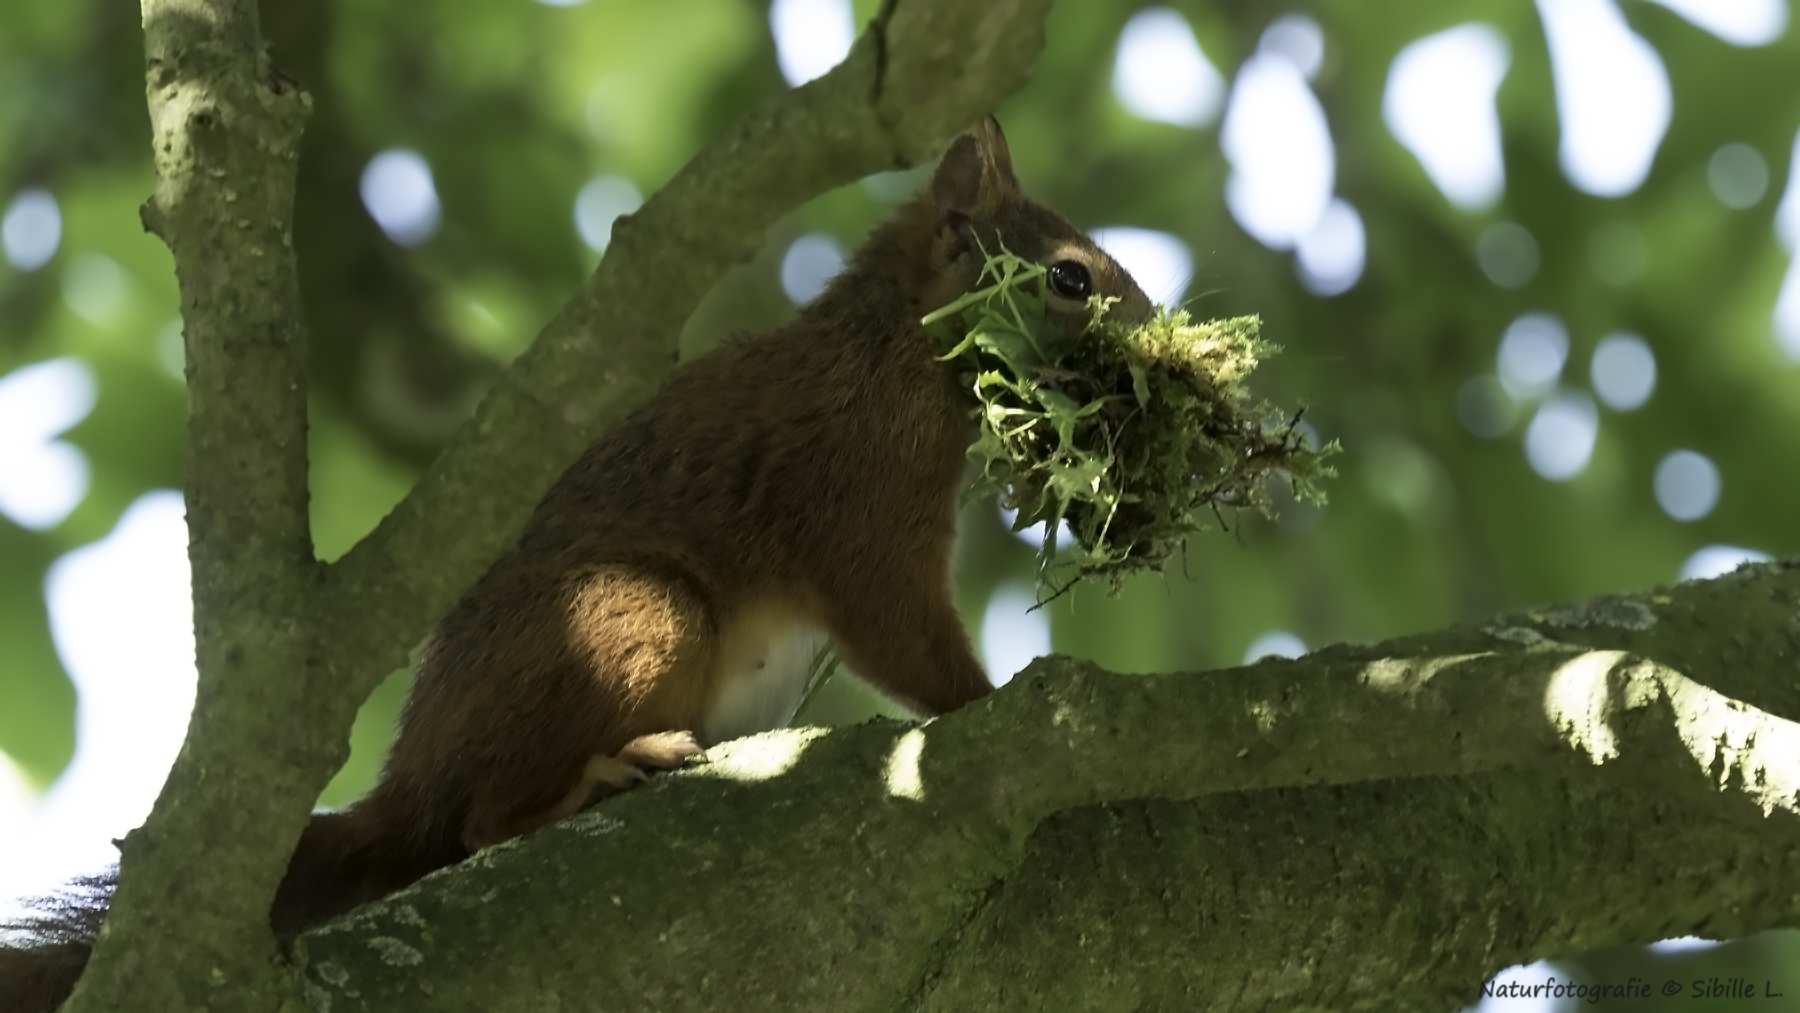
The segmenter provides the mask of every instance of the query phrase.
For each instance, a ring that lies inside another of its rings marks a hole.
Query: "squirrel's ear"
[[[941,160],[932,180],[932,194],[941,212],[967,218],[985,217],[1016,198],[1019,187],[1006,141],[997,121],[991,115],[978,122],[956,138]]]

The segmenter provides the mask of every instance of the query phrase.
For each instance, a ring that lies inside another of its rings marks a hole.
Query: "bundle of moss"
[[[1336,474],[1324,463],[1339,447],[1309,448],[1293,417],[1265,403],[1250,405],[1242,382],[1257,362],[1278,349],[1259,339],[1256,316],[1194,323],[1185,311],[1159,308],[1152,321],[1131,329],[1102,319],[1105,307],[1098,297],[1090,302],[1092,319],[1084,334],[1072,341],[1049,322],[1044,308],[1043,268],[1004,251],[988,259],[981,281],[992,282],[925,317],[924,324],[945,343],[944,360],[955,360],[972,374],[979,436],[968,452],[984,466],[971,495],[996,491],[1003,505],[1017,512],[1015,531],[1044,521],[1044,539],[1038,554],[1039,588],[1051,587],[1059,521],[1074,535],[1074,579],[1101,575],[1115,591],[1132,572],[1157,568],[1222,508],[1249,508],[1271,516],[1266,482],[1276,475],[1287,477],[1297,498],[1323,504],[1316,480]],[[959,335],[947,322],[959,317],[966,328]]]

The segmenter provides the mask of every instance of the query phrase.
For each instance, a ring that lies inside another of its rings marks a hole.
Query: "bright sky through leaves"
[[[180,494],[167,490],[145,494],[130,506],[107,537],[63,555],[46,577],[46,601],[57,652],[78,693],[75,757],[53,787],[27,814],[27,832],[0,835],[0,907],[22,895],[45,891],[72,876],[92,873],[118,858],[109,842],[137,826],[148,813],[181,744],[194,699],[195,673],[184,505]]]
[[[84,419],[95,404],[96,387],[91,371],[79,359],[65,357],[25,366],[0,377],[0,515],[25,528],[40,530],[56,526],[80,501],[89,486],[89,466],[85,455],[78,448],[55,438]]]
[[[1628,411],[1638,408],[1648,400],[1656,385],[1656,359],[1647,343],[1638,335],[1626,333],[1613,333],[1601,339],[1594,350],[1590,372],[1591,382],[1599,399],[1610,408],[1620,411]]]
[[[1789,359],[1800,363],[1800,133],[1796,133],[1789,161],[1789,178],[1775,216],[1775,232],[1792,256],[1780,288],[1773,314],[1777,340]]]
[[[1496,358],[1498,375],[1501,381],[1515,398],[1540,395],[1552,388],[1560,377],[1568,355],[1569,339],[1567,329],[1556,316],[1535,311],[1518,317],[1502,335]]]
[[[1654,473],[1653,488],[1658,505],[1673,519],[1685,522],[1697,520],[1707,516],[1717,504],[1721,490],[1721,480],[1718,468],[1709,458],[1697,452],[1683,449],[1670,452],[1661,459]]]
[[[774,0],[769,9],[769,20],[781,72],[790,85],[797,86],[821,76],[844,59],[852,46],[857,31],[850,0]]]
[[[798,305],[811,301],[823,292],[830,280],[844,268],[845,260],[843,252],[834,239],[822,233],[813,233],[799,237],[789,246],[782,259],[780,274],[781,284],[790,301]]]
[[[1736,546],[1715,544],[1706,546],[1692,553],[1682,566],[1679,575],[1679,579],[1707,579],[1724,575],[1746,562],[1767,562],[1772,558],[1767,552]]]
[[[1260,52],[1246,61],[1237,73],[1221,129],[1220,144],[1232,167],[1225,194],[1227,206],[1241,227],[1259,242],[1273,249],[1289,249],[1315,226],[1332,197],[1335,175],[1335,154],[1323,109],[1309,87],[1301,68],[1285,56]]]
[[[403,246],[417,245],[435,233],[441,217],[441,209],[430,169],[424,158],[415,151],[397,148],[384,151],[372,158],[365,168],[360,181],[360,193],[367,210],[391,240]]]
[[[1661,59],[1645,40],[1633,32],[1613,0],[1537,0],[1551,59],[1560,134],[1559,154],[1564,173],[1578,189],[1597,196],[1616,197],[1631,193],[1642,183],[1670,121],[1672,99],[1667,74]]]
[[[578,193],[575,204],[574,217],[578,233],[589,248],[597,252],[603,251],[609,243],[612,228],[616,218],[637,210],[643,203],[642,194],[630,180],[618,175],[602,175],[589,180]]]
[[[1584,393],[1577,391],[1559,391],[1543,402],[1527,427],[1524,447],[1528,463],[1541,477],[1553,481],[1569,480],[1580,474],[1587,467],[1598,433],[1598,412],[1592,400]]]
[[[1036,602],[1029,585],[1007,584],[999,588],[991,597],[983,615],[980,631],[980,646],[984,664],[994,685],[1002,685],[1034,658],[1051,653],[1051,640],[1048,616],[1041,610],[1033,611]]]
[[[55,253],[61,241],[62,223],[60,209],[53,195],[41,188],[30,188],[17,193],[0,218],[0,247],[11,265],[21,271],[30,272],[42,267]]]
[[[1298,658],[1307,653],[1308,648],[1302,639],[1289,631],[1277,629],[1266,632],[1255,638],[1246,649],[1242,660],[1245,665],[1251,664],[1264,657]]]
[[[1697,26],[1735,45],[1746,47],[1766,45],[1781,37],[1786,28],[1788,20],[1787,0],[1649,0],[1673,11]]]
[[[1493,99],[1510,63],[1510,50],[1502,34],[1486,24],[1468,23],[1426,36],[1404,47],[1392,62],[1383,96],[1383,119],[1397,140],[1415,156],[1430,179],[1453,204],[1468,210],[1480,210],[1493,204],[1504,188],[1500,125]]]
[[[1169,233],[1141,228],[1119,226],[1093,230],[1089,237],[1125,268],[1140,285],[1153,302],[1171,306],[1178,305],[1193,273],[1193,256],[1186,243]]]
[[[1141,118],[1189,127],[1209,126],[1217,117],[1224,101],[1224,78],[1205,56],[1184,16],[1168,7],[1152,7],[1139,12],[1128,21],[1120,35],[1115,57],[1112,84],[1117,99],[1131,112]]]
[[[1313,228],[1299,239],[1296,249],[1296,269],[1303,286],[1318,296],[1335,296],[1350,289],[1361,276],[1365,263],[1366,233],[1362,219],[1353,206],[1341,198],[1333,198]]]

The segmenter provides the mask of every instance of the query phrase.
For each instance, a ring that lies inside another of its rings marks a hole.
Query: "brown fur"
[[[707,714],[731,673],[756,665],[770,635],[799,622],[827,630],[852,668],[884,692],[927,715],[952,710],[991,691],[953,603],[950,564],[972,402],[918,319],[974,286],[986,250],[1007,249],[1042,264],[1070,258],[1088,267],[1096,292],[1121,298],[1116,313],[1141,319],[1151,305],[1129,276],[1074,227],[1021,194],[998,125],[989,119],[954,141],[925,192],[873,231],[825,292],[782,328],[731,343],[676,370],[658,397],[605,433],[549,491],[513,549],[486,573],[438,625],[427,641],[392,751],[377,787],[346,812],[316,815],[298,847],[271,916],[278,930],[291,933],[405,885],[472,852],[568,814],[696,751]],[[1052,313],[1073,332],[1087,321],[1080,302],[1051,297]]]

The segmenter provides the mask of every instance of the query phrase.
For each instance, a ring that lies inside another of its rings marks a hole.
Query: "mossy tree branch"
[[[1800,559],[1653,594],[1616,598],[1209,675],[1117,676],[1068,658],[1039,661],[985,702],[927,724],[791,730],[719,746],[708,761],[447,871],[305,937],[307,994],[334,1010],[528,1010],[600,994],[620,1010],[803,1009],[1443,1009],[1471,1001],[1478,982],[1510,962],[1691,933],[1733,935],[1800,923],[1800,708],[1792,678],[1800,647]]]

